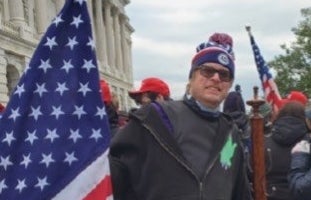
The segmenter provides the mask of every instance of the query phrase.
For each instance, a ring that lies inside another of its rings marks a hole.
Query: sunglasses
[[[198,68],[198,69],[201,75],[207,78],[210,78],[214,76],[216,72],[217,74],[218,72],[219,79],[224,82],[230,82],[232,79],[232,77],[229,71],[220,69],[216,69],[210,66],[204,65],[203,65]]]

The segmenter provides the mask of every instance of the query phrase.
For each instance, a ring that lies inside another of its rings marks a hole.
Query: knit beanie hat
[[[201,65],[207,62],[219,63],[228,69],[233,79],[234,77],[234,70],[235,66],[234,61],[234,54],[232,49],[233,45],[233,42],[231,36],[225,33],[214,33],[209,39],[207,42],[204,42],[198,45],[196,49],[196,53],[193,58],[192,60],[191,67],[189,75],[189,79],[191,77],[194,70],[195,70]]]

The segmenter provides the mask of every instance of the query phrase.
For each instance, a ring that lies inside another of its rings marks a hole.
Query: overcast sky
[[[129,16],[130,22],[135,31],[132,35],[132,48],[134,80],[135,88],[139,87],[141,80],[146,77],[155,76],[164,80],[169,84],[173,99],[179,99],[183,95],[187,81],[191,60],[195,52],[195,47],[200,43],[207,40],[209,36],[215,32],[224,32],[229,34],[233,37],[234,43],[233,47],[236,59],[236,77],[233,85],[240,84],[242,88],[242,92],[245,100],[249,100],[253,97],[252,90],[253,86],[261,86],[258,74],[256,68],[250,44],[249,37],[245,29],[246,24],[251,25],[253,34],[262,54],[267,62],[276,56],[284,53],[279,46],[282,44],[288,44],[294,40],[295,36],[291,30],[293,27],[297,27],[299,21],[303,20],[300,9],[311,6],[310,1],[302,0],[295,1],[289,0],[275,0],[271,1],[265,0],[237,0],[233,1],[221,0],[180,0],[176,1],[164,0],[131,0],[130,4],[126,6],[126,12]]]

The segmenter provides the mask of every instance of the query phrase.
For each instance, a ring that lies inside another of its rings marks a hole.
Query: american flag
[[[57,200],[90,199],[94,200],[101,199],[112,199],[108,156],[110,133],[105,108],[100,96],[99,77],[96,60],[94,41],[92,37],[90,20],[87,8],[86,0],[67,0],[62,10],[54,19],[40,42],[13,93],[4,112],[0,121],[0,199],[7,200],[42,200],[53,199]]]
[[[275,114],[278,111],[282,104],[282,99],[279,93],[278,88],[275,82],[271,73],[268,65],[261,54],[259,49],[256,43],[255,42],[253,35],[249,32],[250,40],[254,56],[255,61],[259,75],[262,85],[263,92],[264,92],[265,99],[272,107]]]

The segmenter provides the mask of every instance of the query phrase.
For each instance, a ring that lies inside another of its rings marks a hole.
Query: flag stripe
[[[88,196],[91,190],[92,193],[96,189],[97,185],[101,183],[104,179],[109,181],[110,174],[108,158],[108,150],[106,150],[106,152],[99,157],[82,172],[69,184],[59,193],[53,198],[53,200],[76,199],[82,199]],[[100,196],[102,195],[101,199],[105,199],[104,195],[109,196],[107,195],[111,195],[111,184],[107,183],[108,188],[107,189],[110,194],[108,194],[104,191],[100,191]],[[96,200],[98,199],[94,199],[92,200]],[[88,199],[87,197],[86,200]]]
[[[250,39],[253,52],[255,61],[257,68],[258,73],[262,84],[262,88],[266,101],[271,104],[272,107],[275,113],[278,111],[282,104],[282,99],[280,94],[279,93],[278,88],[273,78],[268,65],[261,54],[259,48],[256,43],[253,36],[250,33]]]
[[[1,118],[0,125],[0,199],[24,200],[25,198],[33,200],[52,199],[84,199],[104,180],[109,181],[109,161],[107,157],[110,140],[110,133],[107,114],[101,96],[99,84],[99,75],[90,19],[88,12],[86,0],[67,0],[62,10],[54,19],[41,40],[15,89]],[[107,192],[112,193],[111,187],[106,183],[107,188],[99,190],[104,198]]]

